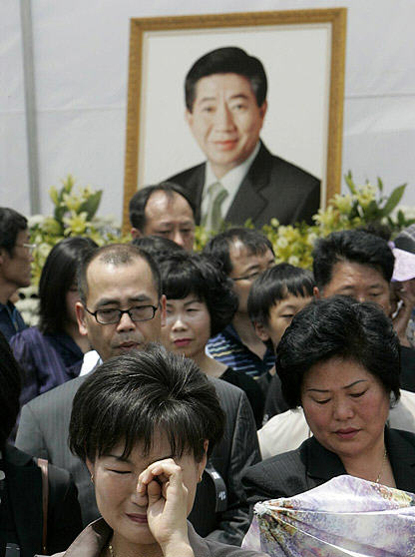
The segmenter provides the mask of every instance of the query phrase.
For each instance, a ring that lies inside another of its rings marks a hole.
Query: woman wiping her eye
[[[72,451],[85,461],[94,484],[98,507],[102,517],[88,526],[62,556],[69,557],[192,557],[196,555],[200,557],[253,557],[266,555],[201,538],[186,519],[192,507],[197,487],[205,466],[208,452],[223,433],[224,418],[215,389],[192,361],[166,352],[161,346],[150,345],[146,351],[132,352],[108,360],[86,379],[75,396],[70,427],[70,444]]]

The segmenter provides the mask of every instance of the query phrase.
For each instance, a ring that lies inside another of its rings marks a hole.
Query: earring
[[[92,472],[90,479],[93,484],[94,482],[94,475]]]

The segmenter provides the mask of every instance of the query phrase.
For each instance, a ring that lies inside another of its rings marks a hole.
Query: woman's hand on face
[[[147,494],[148,502],[147,517],[149,527],[154,537],[161,547],[165,556],[178,555],[185,557],[192,556],[193,552],[190,546],[187,531],[187,507],[188,491],[183,482],[182,469],[170,458],[152,463],[140,474],[138,490],[141,494]]]

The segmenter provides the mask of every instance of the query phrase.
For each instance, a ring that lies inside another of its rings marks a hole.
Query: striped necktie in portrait
[[[227,198],[229,193],[219,181],[212,184],[208,187],[208,203],[207,212],[202,222],[202,225],[211,231],[218,232],[223,221],[222,208],[223,201]]]

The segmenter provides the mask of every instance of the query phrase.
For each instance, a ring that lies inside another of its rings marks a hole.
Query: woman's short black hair
[[[21,370],[13,355],[12,350],[4,336],[0,331],[0,449],[4,446],[12,431],[16,421],[20,408],[19,399],[21,388]]]
[[[46,334],[52,334],[63,331],[67,320],[66,295],[68,291],[77,281],[76,275],[77,267],[83,256],[98,247],[96,243],[91,239],[86,237],[69,237],[55,244],[47,258],[43,267],[39,284],[39,295],[40,301],[39,314],[40,318],[39,325],[39,329]]]
[[[291,408],[301,405],[301,389],[305,374],[315,365],[336,358],[354,361],[380,381],[387,393],[393,393],[397,401],[400,396],[400,347],[398,338],[393,329],[392,322],[377,304],[367,302],[361,303],[351,298],[343,296],[335,296],[326,299],[314,300],[294,317],[291,324],[285,332],[279,344],[277,352],[276,369],[281,380],[283,396]]]
[[[275,304],[287,298],[290,294],[296,296],[303,297],[309,297],[313,296],[314,280],[312,273],[308,270],[296,267],[288,263],[281,263],[267,270],[256,279],[251,288],[248,299],[248,310],[249,316],[252,322],[259,323],[266,326],[269,322],[270,310]]]
[[[184,251],[180,251],[172,254],[163,261],[158,262],[162,280],[162,288],[167,300],[182,299],[192,294],[205,303],[209,312],[211,321],[211,329],[210,333],[212,337],[218,334],[231,322],[238,307],[238,299],[233,290],[232,281],[223,273],[209,256],[198,254],[190,254]]]
[[[209,440],[209,452],[221,438],[223,434],[225,416],[218,399],[214,385],[199,369],[192,360],[168,352],[161,346],[150,343],[145,351],[136,351],[109,359],[88,376],[77,392],[74,399],[69,431],[70,450],[84,461],[88,459],[93,462],[98,457],[108,454],[118,443],[125,443],[123,457],[127,457],[137,443],[142,443],[145,454],[151,450],[154,437],[159,432],[166,435],[174,455],[179,457],[188,452],[192,453],[198,462],[204,457],[204,440]]]

